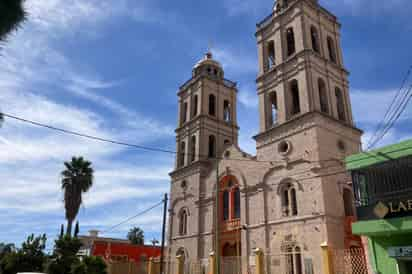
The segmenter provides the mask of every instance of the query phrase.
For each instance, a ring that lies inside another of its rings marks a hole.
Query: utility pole
[[[161,248],[160,265],[160,274],[164,274],[164,254],[165,238],[166,224],[167,210],[168,196],[166,193],[164,196],[163,204],[164,203],[163,214],[163,218],[162,235]]]
[[[220,242],[219,235],[220,237],[219,226],[220,219],[219,208],[220,193],[219,174],[219,161],[216,156],[216,195],[215,200],[216,198],[215,204],[216,204],[215,208],[216,212],[215,227],[215,251],[216,261],[215,259],[216,265],[216,274],[220,274]]]

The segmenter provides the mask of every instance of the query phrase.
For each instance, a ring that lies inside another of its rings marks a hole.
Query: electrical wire
[[[380,141],[385,137],[388,132],[392,129],[395,124],[399,119],[406,109],[412,97],[412,85],[410,85],[409,88],[402,98],[401,103],[398,107],[396,111],[391,115],[391,119],[390,120],[383,130],[381,134],[375,139],[368,149],[372,148]]]
[[[385,121],[388,117],[388,116],[391,112],[392,108],[395,104],[401,94],[402,91],[412,71],[412,66],[410,66],[403,80],[400,88],[397,92],[389,106],[386,111],[383,118],[380,122],[376,128],[374,133],[369,140],[367,144],[368,150],[371,146],[372,142],[373,142],[375,137],[377,137],[378,133],[383,129]]]
[[[89,139],[96,141],[108,143],[142,150],[154,152],[158,152],[176,155],[177,153],[176,151],[160,148],[151,147],[134,144],[100,137],[82,133],[75,131],[61,128],[43,123],[38,122],[6,113],[0,111],[0,115],[2,115],[5,117],[33,125],[33,126],[42,127],[47,129],[56,131],[61,133],[84,138]],[[252,159],[241,159],[221,157],[209,157],[205,155],[199,154],[199,158],[205,157],[203,158],[222,160],[234,161],[251,162],[266,163],[270,164],[279,163],[284,163],[284,160],[267,160],[267,161]],[[310,163],[314,163],[334,161],[342,161],[345,159],[326,159],[328,160],[312,161],[307,161]],[[191,153],[185,153],[185,155],[194,155]]]
[[[148,208],[133,216],[129,217],[123,221],[115,225],[114,225],[106,230],[102,231],[102,233],[107,233],[112,231],[116,228],[124,224],[129,222],[134,219],[143,215],[158,207],[159,206],[164,203],[163,199],[162,201]]]

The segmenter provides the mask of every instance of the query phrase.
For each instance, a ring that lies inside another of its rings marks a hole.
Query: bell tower
[[[208,52],[203,59],[194,66],[191,79],[181,86],[178,94],[179,100],[179,122],[176,131],[177,150],[176,169],[178,169],[189,166],[194,163],[205,161],[219,157],[225,147],[231,144],[237,144],[238,140],[238,128],[236,120],[236,107],[237,89],[235,83],[224,78],[224,72],[221,64],[213,59],[212,53]]]
[[[354,127],[349,92],[348,73],[344,67],[340,42],[340,24],[335,16],[320,6],[317,0],[279,0],[275,3],[272,14],[257,25],[256,35],[258,48],[259,70],[257,81],[260,115],[260,132],[255,138],[257,142],[257,155],[259,159],[282,158],[291,152],[291,143],[294,138],[294,149],[299,148],[300,152],[312,153],[311,160],[319,160],[323,158],[340,157],[342,152],[351,153],[359,151],[361,132]],[[334,140],[335,144],[324,151],[317,150],[325,140]],[[309,129],[317,126],[328,131],[328,136],[319,131],[311,133]],[[268,154],[271,149],[274,153]]]

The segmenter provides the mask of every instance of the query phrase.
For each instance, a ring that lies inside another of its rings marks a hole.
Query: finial
[[[208,47],[206,55],[207,59],[212,59],[213,56],[212,53],[213,44],[212,40],[209,40],[208,45]]]

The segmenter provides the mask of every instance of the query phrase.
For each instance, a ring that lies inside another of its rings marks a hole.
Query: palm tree
[[[71,235],[73,221],[74,221],[77,215],[79,210],[82,203],[82,194],[87,192],[93,184],[93,173],[94,173],[91,162],[87,161],[82,157],[72,157],[71,162],[65,162],[64,164],[66,168],[62,173],[62,179],[61,181],[64,192],[64,197],[65,213],[67,221],[67,235]]]
[[[134,227],[128,232],[127,237],[129,241],[133,244],[138,245],[144,245],[144,234],[143,230],[138,227]]]
[[[1,0],[0,3],[0,41],[4,41],[9,33],[14,30],[18,28],[25,19],[27,14],[26,13],[23,6],[24,0]]]

